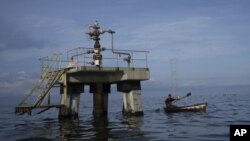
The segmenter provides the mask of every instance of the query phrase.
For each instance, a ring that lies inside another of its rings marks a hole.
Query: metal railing
[[[51,56],[57,56],[56,58],[54,57],[44,57],[39,59],[41,64],[41,71],[43,72],[47,70],[45,69],[52,69],[56,70],[63,69],[70,67],[94,66],[92,65],[93,57],[93,48],[78,47],[67,51],[66,53],[62,54],[54,54]],[[122,50],[102,49],[105,50],[101,52],[102,54],[102,63],[101,67],[135,67],[148,68],[148,63],[147,56],[149,52],[150,51],[129,50]],[[127,57],[126,54],[131,54],[130,55],[130,62],[128,65],[128,61],[126,61]],[[116,54],[111,51],[124,52],[125,54]]]

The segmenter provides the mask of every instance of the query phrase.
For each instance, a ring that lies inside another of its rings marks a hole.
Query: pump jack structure
[[[143,115],[141,96],[141,86],[140,81],[147,80],[150,78],[149,69],[147,65],[147,57],[148,51],[122,50],[115,50],[113,46],[113,35],[115,32],[109,29],[105,30],[100,29],[99,23],[97,21],[92,25],[90,26],[90,30],[87,34],[89,35],[90,39],[94,40],[94,48],[89,48],[79,47],[68,51],[66,60],[62,54],[54,54],[49,57],[40,58],[41,68],[40,79],[36,82],[31,90],[15,108],[15,114],[32,114],[32,110],[40,108],[43,109],[38,113],[41,113],[53,107],[59,108],[59,118],[78,117],[80,98],[80,94],[84,92],[84,87],[89,85],[89,92],[93,94],[93,114],[98,116],[101,115],[107,115],[108,111],[108,95],[110,92],[110,88],[112,84],[117,84],[117,91],[124,93],[123,94],[123,113],[130,115]],[[100,46],[100,35],[106,33],[111,34],[112,39],[111,50]],[[61,95],[60,103],[56,104],[51,104],[50,96],[52,87],[60,87],[60,97]],[[105,65],[103,65],[103,60],[107,61]],[[108,57],[103,57],[105,53]],[[124,59],[120,57],[125,56]]]

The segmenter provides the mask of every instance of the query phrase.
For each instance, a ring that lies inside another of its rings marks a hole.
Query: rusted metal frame
[[[57,108],[61,108],[63,105],[44,105],[42,106],[36,106],[38,107],[30,106],[17,106],[15,109],[15,113],[21,115],[25,114],[26,112],[29,116],[30,115],[32,114],[32,110],[36,108],[46,108],[37,113],[38,114],[42,113],[50,109],[51,108],[55,108],[53,107]]]

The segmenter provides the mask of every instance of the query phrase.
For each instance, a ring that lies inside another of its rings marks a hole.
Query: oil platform
[[[39,114],[52,108],[59,108],[59,118],[78,117],[79,112],[80,94],[85,92],[85,86],[89,86],[89,93],[93,93],[93,115],[98,116],[107,115],[108,111],[108,97],[111,90],[111,84],[116,85],[117,91],[122,92],[123,96],[123,113],[130,115],[143,115],[143,112],[141,96],[141,81],[148,80],[150,76],[147,60],[148,51],[128,50],[118,50],[114,49],[113,38],[115,31],[108,29],[101,29],[97,21],[92,25],[90,26],[90,30],[87,34],[94,43],[93,48],[79,47],[68,51],[64,54],[55,54],[46,57],[40,58],[41,68],[40,77],[31,90],[15,108],[15,113],[20,115],[28,113],[27,114],[31,115],[33,110],[40,109]],[[101,46],[100,41],[100,35],[106,33],[111,34],[111,49],[107,49]],[[58,103],[53,103],[51,99],[52,91],[53,87],[60,87],[60,93],[58,97]]]

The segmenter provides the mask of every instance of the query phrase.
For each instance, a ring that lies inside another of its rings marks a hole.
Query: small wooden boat
[[[164,107],[165,112],[169,113],[180,112],[204,112],[206,111],[207,103],[198,103],[200,104],[196,104],[187,106],[179,106],[181,107],[176,106],[172,106]]]

